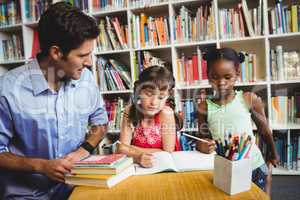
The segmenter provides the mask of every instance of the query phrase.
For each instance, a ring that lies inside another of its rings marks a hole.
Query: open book
[[[138,175],[151,174],[166,171],[172,171],[181,172],[185,171],[204,170],[213,170],[214,164],[214,154],[216,153],[208,154],[201,153],[197,151],[179,151],[170,153],[162,151],[163,152],[157,152],[152,154],[155,156],[155,160],[152,168],[145,168],[138,165],[135,166],[136,170],[136,174],[134,175]]]

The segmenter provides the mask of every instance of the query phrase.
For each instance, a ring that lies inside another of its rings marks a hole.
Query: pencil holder
[[[218,155],[215,155],[214,164],[213,181],[214,185],[226,193],[231,195],[249,190],[251,187],[251,177],[252,175],[251,162],[249,158],[242,159],[237,161],[231,161],[225,158]]]

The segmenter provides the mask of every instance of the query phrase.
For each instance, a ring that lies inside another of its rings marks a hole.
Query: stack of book
[[[92,155],[82,160],[75,163],[75,166],[72,170],[70,174],[66,175],[65,180],[67,184],[77,185],[92,186],[106,188],[110,188],[115,185],[133,175],[134,175],[135,171],[132,158],[126,157],[126,155],[120,154],[113,154],[109,155]]]

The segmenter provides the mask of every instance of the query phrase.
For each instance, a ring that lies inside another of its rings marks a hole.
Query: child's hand
[[[200,152],[209,154],[213,152],[213,150],[214,152],[216,148],[216,144],[215,141],[207,138],[203,138],[209,142],[207,142],[197,141],[197,147],[196,145],[197,150],[201,151]]]
[[[147,153],[143,153],[139,155],[138,162],[141,166],[148,168],[153,167],[153,162],[154,158],[153,154]]]
[[[277,153],[276,151],[275,153],[273,153],[271,154],[269,159],[268,162],[270,162],[275,168],[280,160],[280,158],[278,154]]]

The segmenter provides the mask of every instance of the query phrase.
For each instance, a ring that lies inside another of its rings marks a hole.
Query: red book
[[[36,56],[37,54],[40,50],[39,41],[38,34],[37,30],[34,30],[33,37],[32,49],[31,54],[31,58],[37,57]]]
[[[202,62],[202,80],[207,80],[207,61],[203,59]]]
[[[109,155],[92,155],[80,161],[76,162],[75,161],[75,165],[91,164],[106,165],[111,165],[117,162],[126,157],[126,155],[124,154],[111,154]]]
[[[193,72],[193,81],[199,81],[199,77],[198,66],[198,61],[197,54],[193,54],[192,58]]]

